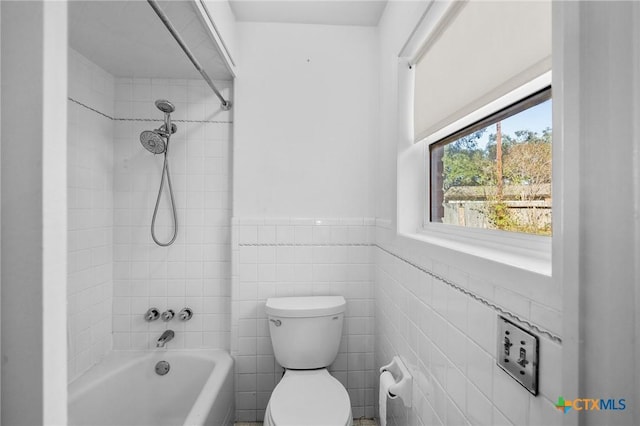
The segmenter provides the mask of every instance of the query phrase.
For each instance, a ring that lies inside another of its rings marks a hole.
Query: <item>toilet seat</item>
[[[275,426],[347,426],[352,424],[352,418],[349,395],[346,390],[339,381],[330,375],[326,368],[317,370],[287,370],[284,376],[273,392],[267,408],[265,423]]]

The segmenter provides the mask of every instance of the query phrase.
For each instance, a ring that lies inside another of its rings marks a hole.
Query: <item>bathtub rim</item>
[[[233,376],[233,359],[228,351],[220,349],[163,349],[161,350],[112,350],[97,364],[68,384],[67,388],[69,405],[85,393],[91,391],[102,383],[126,369],[141,363],[162,357],[162,355],[185,355],[208,360],[213,362],[213,369],[202,386],[200,391],[186,417],[184,424],[201,424],[208,414],[208,409],[212,406],[219,394],[227,376]]]
[[[217,351],[224,355],[215,361],[213,371],[208,378],[201,390],[183,424],[186,425],[204,425],[210,411],[221,392],[225,381],[229,378],[234,379],[233,374],[234,361],[229,352],[223,351]],[[234,393],[234,389],[230,389],[230,393]],[[234,394],[231,398],[235,398]]]

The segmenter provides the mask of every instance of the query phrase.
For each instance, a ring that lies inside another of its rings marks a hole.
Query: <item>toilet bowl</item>
[[[312,297],[268,298],[265,307],[269,322],[270,334],[276,360],[285,368],[285,374],[272,393],[265,413],[264,426],[352,426],[352,414],[349,396],[343,385],[325,369],[336,359],[341,339],[346,301],[342,296],[314,296]]]
[[[329,374],[325,368],[317,370],[287,370],[281,381],[274,390],[268,404],[265,415],[264,426],[352,426],[352,414],[349,397],[346,390],[339,381]]]

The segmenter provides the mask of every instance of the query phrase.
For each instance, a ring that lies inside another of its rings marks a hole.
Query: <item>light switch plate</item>
[[[503,317],[498,315],[498,321],[497,364],[532,394],[537,396],[538,390],[538,337]]]

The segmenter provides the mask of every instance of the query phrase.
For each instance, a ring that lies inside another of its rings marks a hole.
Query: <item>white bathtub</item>
[[[154,351],[114,351],[99,364],[69,385],[69,424],[81,426],[98,425],[138,426],[181,425],[232,425],[234,418],[234,397],[233,360],[227,352],[216,350],[158,350]],[[168,361],[171,368],[167,375],[161,376],[155,373],[156,363],[162,360]]]

